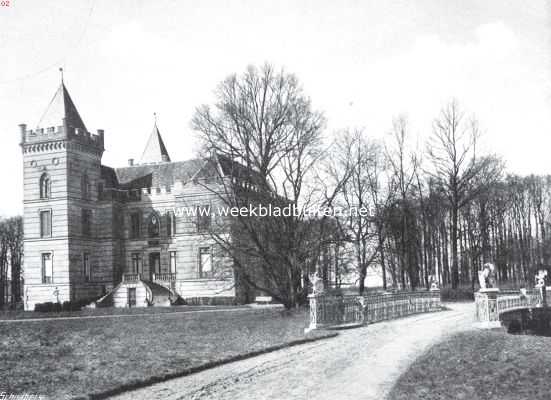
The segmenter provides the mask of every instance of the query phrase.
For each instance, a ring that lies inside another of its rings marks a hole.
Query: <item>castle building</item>
[[[99,303],[123,307],[131,306],[166,305],[178,298],[189,301],[241,301],[244,289],[238,283],[230,261],[217,251],[215,243],[206,232],[212,223],[212,214],[199,211],[210,210],[216,202],[214,174],[231,174],[230,160],[214,157],[172,162],[156,122],[139,161],[122,168],[112,168],[101,164],[104,148],[104,131],[99,129],[94,134],[88,130],[66,88],[62,82],[35,129],[29,130],[25,124],[20,124],[21,144],[24,166],[24,306],[32,311],[37,303],[94,299],[103,295]],[[197,210],[196,215],[190,215],[190,210]]]

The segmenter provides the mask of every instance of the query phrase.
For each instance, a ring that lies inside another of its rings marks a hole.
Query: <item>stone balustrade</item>
[[[432,291],[395,293],[361,296],[348,295],[344,296],[327,295],[323,293],[319,294],[313,294],[309,296],[310,308],[310,324],[306,331],[316,329],[355,324],[361,324],[397,318],[413,314],[441,310],[440,290],[430,290]]]
[[[123,274],[122,279],[123,282],[137,282],[141,280],[141,274],[137,273],[137,274],[124,273],[126,274]]]
[[[176,274],[174,273],[155,273],[157,274],[153,274],[153,281],[170,282],[176,281]]]

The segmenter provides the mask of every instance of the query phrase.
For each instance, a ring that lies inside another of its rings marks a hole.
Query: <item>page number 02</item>
[[[1,0],[0,3],[0,7],[9,7],[10,5],[10,0]]]

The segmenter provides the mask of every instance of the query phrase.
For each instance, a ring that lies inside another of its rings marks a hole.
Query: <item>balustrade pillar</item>
[[[482,327],[491,328],[500,327],[499,312],[497,301],[499,290],[498,288],[487,288],[485,289],[481,289],[475,294],[476,316],[477,322],[481,324]]]

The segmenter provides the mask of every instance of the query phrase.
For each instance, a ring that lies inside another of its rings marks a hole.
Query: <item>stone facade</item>
[[[210,236],[204,233],[205,220],[189,214],[190,209],[215,207],[218,199],[215,175],[222,168],[217,157],[177,162],[171,162],[156,125],[147,143],[142,162],[122,168],[111,168],[101,164],[104,147],[104,133],[101,129],[94,135],[88,131],[62,82],[37,129],[29,130],[25,124],[20,125],[24,167],[24,228],[25,280],[24,297],[25,309],[33,310],[36,303],[97,298],[128,282],[151,282],[164,287],[173,295],[188,299],[221,297],[234,300],[240,289],[235,280],[231,262],[220,254]],[[126,289],[115,296],[117,306],[141,305],[133,302]]]

